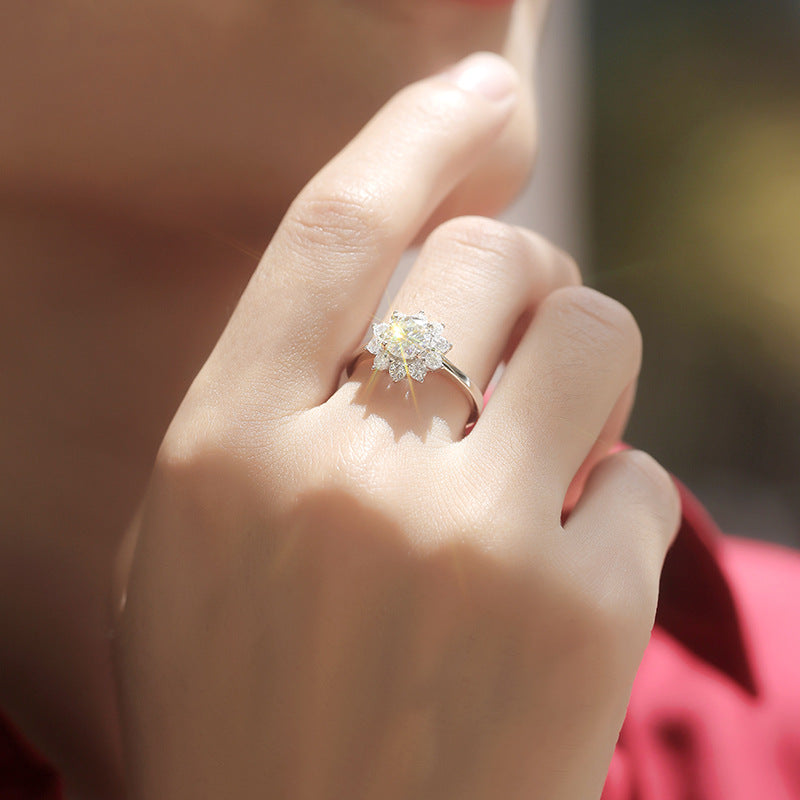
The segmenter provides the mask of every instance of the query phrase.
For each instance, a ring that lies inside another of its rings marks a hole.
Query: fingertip
[[[503,57],[493,52],[479,51],[468,56],[436,76],[467,92],[479,95],[495,103],[504,104],[516,96],[521,82],[519,75],[513,66]]]
[[[513,226],[517,231],[530,242],[536,250],[542,254],[542,258],[551,266],[551,289],[572,286],[579,286],[583,284],[582,276],[579,266],[571,255],[541,235],[523,226]]]
[[[653,496],[662,508],[667,526],[673,529],[669,538],[670,544],[676,533],[681,517],[681,499],[675,481],[667,470],[654,458],[648,453],[642,450],[632,449],[613,454],[617,457],[626,457],[646,480],[651,484]]]

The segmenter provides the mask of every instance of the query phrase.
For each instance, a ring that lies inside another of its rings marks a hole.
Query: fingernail
[[[508,61],[495,53],[487,52],[477,52],[465,58],[442,73],[442,77],[464,90],[479,94],[493,101],[502,101],[514,94],[519,84],[519,76]]]

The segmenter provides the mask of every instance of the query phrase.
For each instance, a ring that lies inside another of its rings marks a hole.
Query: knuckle
[[[646,453],[636,450],[627,450],[608,457],[596,468],[611,473],[611,478],[618,491],[623,494],[630,518],[631,538],[629,552],[636,556],[643,551],[652,553],[652,558],[657,559],[659,571],[666,542],[676,530],[681,516],[681,504],[680,497],[672,477],[656,460]]]
[[[679,525],[681,517],[681,501],[676,487],[668,472],[651,457],[639,451],[631,451],[625,461],[629,488],[632,498],[630,503],[634,529],[631,544],[627,554],[632,566],[628,571],[631,575],[640,575],[644,581],[657,586],[666,551]]]
[[[642,346],[641,332],[631,312],[619,302],[593,289],[581,286],[558,289],[545,300],[548,310],[556,319],[556,324],[569,341],[593,354],[600,352],[618,352],[628,357],[637,368],[641,362]]]
[[[638,483],[642,487],[645,501],[659,520],[663,520],[665,524],[671,524],[679,514],[680,508],[680,499],[673,480],[665,468],[661,465],[650,455],[640,450],[631,450],[617,455],[624,456],[624,461],[632,475],[632,480]]]
[[[170,426],[158,450],[155,461],[153,474],[166,484],[189,490],[193,487],[203,487],[206,475],[223,471],[223,467],[238,459],[239,448],[235,441],[235,434],[220,425],[211,430],[206,415],[193,414],[191,418]]]
[[[233,462],[224,451],[208,440],[190,448],[171,440],[162,445],[157,456],[147,494],[148,509],[145,518],[149,533],[158,538],[160,551],[165,557],[165,562],[171,561],[185,565],[190,564],[196,576],[212,579],[224,570],[225,559],[243,531],[242,521],[252,501],[250,482],[241,477],[241,462]]]
[[[511,261],[521,261],[525,257],[527,249],[526,241],[518,229],[505,223],[489,218],[477,216],[463,216],[450,219],[440,225],[429,235],[433,246],[451,252],[455,249],[460,250],[464,261],[476,260],[482,264]]]
[[[157,453],[148,490],[148,503],[151,513],[150,518],[161,533],[163,543],[182,559],[190,558],[194,566],[210,576],[220,573],[223,553],[233,554],[237,545],[251,534],[253,525],[284,512],[287,508],[285,487],[290,484],[296,492],[301,487],[291,464],[276,470],[266,451],[252,442],[244,443],[237,424],[230,420],[210,425],[195,414],[170,427]]]
[[[520,235],[527,241],[529,249],[532,250],[531,260],[535,263],[546,265],[552,288],[559,286],[580,286],[582,282],[582,276],[576,261],[567,253],[539,234],[521,226],[516,228]]]
[[[230,471],[225,452],[213,439],[192,435],[190,430],[170,430],[158,450],[152,474],[150,493],[151,499],[175,521],[174,531],[176,535],[190,519],[195,527],[202,527],[203,522],[214,518],[216,508],[219,504],[219,491]]]
[[[542,284],[549,283],[550,266],[544,243],[536,244],[517,227],[489,218],[477,216],[464,216],[450,219],[437,227],[430,235],[425,245],[427,268],[440,272],[442,264],[448,265],[453,274],[451,280],[468,282],[471,289],[477,284],[483,285],[495,295],[511,295],[529,299]]]
[[[200,399],[191,390],[183,401],[165,434],[157,452],[155,463],[156,470],[159,474],[172,475],[180,475],[189,471],[192,465],[203,459],[203,454],[216,446],[224,416],[218,402],[207,394]]]
[[[574,258],[564,251],[553,247],[558,273],[563,276],[564,283],[568,285],[581,286],[583,282],[583,276],[577,263]]]
[[[239,397],[228,397],[225,390],[209,386],[196,394],[191,391],[184,399],[161,442],[155,459],[155,473],[170,479],[192,482],[194,476],[204,473],[205,465],[212,465],[215,470],[233,466],[244,477],[254,479],[261,474],[267,456],[282,435],[287,422],[279,419],[267,420],[258,406],[251,408]]]
[[[310,244],[345,253],[358,252],[364,249],[379,246],[396,234],[393,228],[391,211],[386,207],[378,191],[365,183],[361,185],[354,185],[318,188],[313,184],[296,198],[288,213],[284,224],[291,238],[297,240],[298,247],[305,248]]]

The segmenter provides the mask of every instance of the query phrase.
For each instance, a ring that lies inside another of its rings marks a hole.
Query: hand
[[[364,333],[397,259],[438,204],[493,144],[514,111],[514,76],[499,58],[462,63],[460,77],[436,76],[403,89],[303,190],[289,209],[219,343],[198,376],[166,435],[123,562],[127,592],[115,644],[131,798],[475,798],[586,798],[599,796],[635,675],[654,619],[660,568],[679,519],[677,494],[666,472],[641,452],[624,452],[599,461],[564,527],[559,520],[569,485],[591,452],[596,462],[639,370],[640,337],[632,315],[616,302],[580,286],[571,261],[529,231],[479,217],[454,218],[432,232],[393,306],[446,322],[454,362],[484,387],[505,353],[509,363],[474,431],[461,437],[469,408],[458,388],[436,373],[414,387],[415,407],[405,384],[372,377],[367,361],[337,390],[341,370]]]

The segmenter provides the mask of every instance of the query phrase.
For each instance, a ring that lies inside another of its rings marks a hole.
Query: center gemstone
[[[444,326],[440,323],[430,323],[422,311],[412,315],[404,315],[394,310],[389,323],[373,323],[373,336],[365,348],[374,355],[373,370],[388,370],[393,380],[397,382],[409,376],[421,383],[428,372],[443,367],[442,357],[453,345],[442,336]]]
[[[389,325],[385,345],[387,352],[398,358],[413,359],[417,357],[428,349],[431,336],[427,324],[413,317],[407,317],[402,320],[393,320]]]

